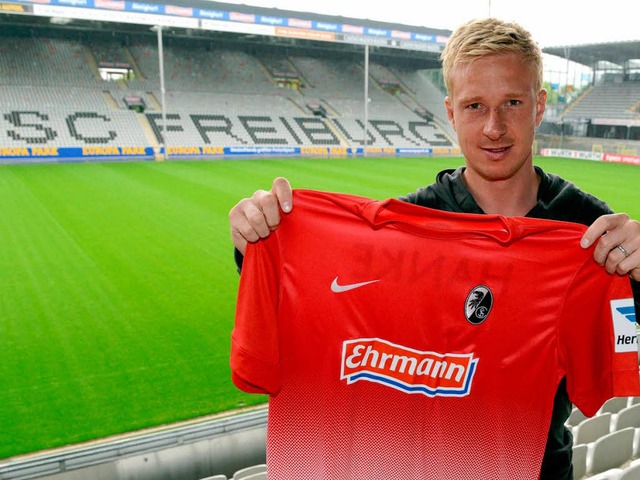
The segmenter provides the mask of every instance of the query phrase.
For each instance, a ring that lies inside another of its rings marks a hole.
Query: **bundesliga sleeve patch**
[[[638,342],[636,324],[636,314],[632,297],[631,298],[610,300],[613,325],[614,329],[614,338],[615,352],[638,352]]]

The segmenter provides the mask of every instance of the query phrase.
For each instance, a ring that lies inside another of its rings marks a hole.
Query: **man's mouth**
[[[490,156],[499,157],[503,156],[504,155],[510,151],[511,147],[509,144],[508,146],[492,147],[481,147],[482,150]]]
[[[506,151],[510,148],[512,148],[509,146],[504,146],[500,147],[483,147],[482,149],[488,152],[490,152],[501,153]]]

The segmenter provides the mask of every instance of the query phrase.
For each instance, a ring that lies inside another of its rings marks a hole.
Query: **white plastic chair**
[[[589,473],[594,474],[621,467],[627,462],[631,460],[633,452],[633,440],[636,429],[630,428],[625,429],[610,433],[596,440],[590,448],[587,458],[587,469]]]
[[[267,472],[262,472],[258,473],[252,474],[246,477],[243,477],[242,480],[267,480]]]
[[[239,480],[243,479],[243,480],[248,478],[252,475],[257,474],[266,473],[266,464],[260,464],[244,468],[235,472],[233,476],[233,480]]]
[[[588,445],[583,444],[573,446],[572,451],[572,460],[574,476],[574,480],[579,480],[585,476],[587,468],[586,463],[588,449]]]
[[[577,407],[573,407],[571,412],[565,424],[574,427],[581,423],[582,421],[587,419],[588,417],[581,412]]]
[[[610,428],[612,413],[604,413],[584,420],[575,428],[574,435],[574,443],[575,445],[592,443],[599,438],[609,433],[610,433]]]
[[[607,400],[598,411],[598,414],[606,413],[610,413],[614,414],[627,407],[628,403],[628,397],[614,397]]]
[[[617,415],[613,418],[613,426],[612,430],[619,430],[630,427],[639,428],[640,426],[640,404],[634,404],[619,411]]]
[[[618,480],[640,480],[640,463],[632,463],[631,465],[623,469],[623,471]]]
[[[586,480],[618,480],[623,471],[622,469],[611,469],[604,472],[591,476],[585,477]]]

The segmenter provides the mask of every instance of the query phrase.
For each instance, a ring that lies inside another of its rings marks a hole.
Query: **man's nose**
[[[494,109],[489,112],[485,122],[483,131],[484,135],[493,140],[498,140],[506,131],[506,125],[503,113],[496,109]]]

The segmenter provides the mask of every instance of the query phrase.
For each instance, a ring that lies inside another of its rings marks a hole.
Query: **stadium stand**
[[[25,84],[47,86],[52,85],[69,85],[87,87],[96,87],[101,85],[92,68],[83,44],[70,39],[50,37],[24,38],[3,37],[0,48],[3,67],[2,83],[13,85],[21,85]]]
[[[449,122],[443,100],[443,95],[441,91],[419,72],[403,68],[395,69],[396,74],[408,87],[407,94],[414,98],[420,98],[420,106],[433,116],[434,120],[443,131],[447,134],[449,138],[456,138],[455,132]]]
[[[368,129],[366,141],[362,119],[364,72],[361,59],[345,54],[311,56],[304,49],[294,54],[272,53],[266,56],[243,44],[213,45],[211,41],[169,38],[164,49],[166,132],[162,137],[162,112],[157,43],[152,35],[133,35],[123,38],[93,36],[87,38],[44,29],[36,34],[19,31],[13,35],[5,29],[0,35],[0,105],[0,131],[3,147],[23,147],[34,145],[53,147],[89,146],[110,147],[160,145],[210,147],[348,147],[368,146],[375,147],[451,147],[455,145],[450,131],[446,131],[429,115],[419,92],[408,93],[407,81],[384,66],[376,63],[370,77]],[[116,81],[105,81],[99,70],[121,66],[128,73]],[[130,110],[125,99],[138,99],[144,113]],[[389,91],[389,85],[394,82],[404,87]]]
[[[369,94],[367,134],[365,139],[363,92],[364,70],[361,57],[350,52],[281,48],[230,41],[220,42],[191,38],[168,38],[165,49],[167,133],[161,136],[161,99],[157,45],[152,35],[96,36],[71,35],[55,29],[21,30],[4,29],[0,36],[1,67],[0,86],[2,147],[24,147],[34,140],[36,145],[55,147],[72,146],[157,146],[163,142],[173,146],[222,147],[359,147],[364,145],[381,148],[455,147],[455,134],[447,119],[442,99],[444,93],[411,64],[375,58],[369,63]],[[578,125],[611,139],[633,140],[640,135],[640,127],[624,126],[625,121],[638,122],[639,115],[640,82],[632,74],[624,81],[617,79],[591,86],[562,112],[563,121],[573,129]],[[120,65],[129,73],[118,81],[104,81],[99,70]],[[140,99],[142,114],[131,110],[125,99]],[[625,153],[627,148],[620,145],[612,147],[616,153]]]
[[[334,99],[356,99],[362,101],[364,78],[364,72],[360,60],[336,57],[330,58],[319,58],[297,55],[291,55],[290,59],[296,70],[303,72],[305,80],[309,83],[305,84],[305,96],[312,97],[326,97]],[[376,89],[370,89],[369,95],[372,100],[383,99],[382,92]]]
[[[596,85],[574,103],[567,107],[564,118],[571,119],[593,118],[622,119],[636,119],[638,116],[637,105],[640,98],[640,82],[624,82],[622,83],[615,83]]]
[[[572,424],[578,419],[584,417],[575,407],[567,423],[573,430],[574,438],[573,456],[574,476],[575,480],[605,480],[640,479],[640,407],[640,397],[617,397],[607,401],[594,417],[582,421],[576,425]]]
[[[551,47],[544,48],[543,52],[573,61],[591,68],[593,73],[591,82],[575,95],[568,95],[557,105],[551,106],[561,108],[548,108],[548,115],[539,133],[573,137],[574,142],[582,138],[582,145],[587,144],[586,140],[603,139],[598,144],[598,149],[612,153],[637,155],[640,138],[640,75],[638,65],[638,57],[640,50],[640,42],[636,41]]]
[[[91,34],[47,27],[4,26],[0,32],[0,135],[2,147],[20,149],[32,144],[45,147],[158,147],[162,144],[196,148],[195,152],[220,154],[221,147],[237,147],[239,152],[254,147],[293,148],[335,147],[418,148],[456,147],[455,134],[447,119],[442,92],[422,73],[420,65],[393,55],[373,55],[369,64],[368,123],[364,125],[364,69],[362,55],[352,49],[322,48],[299,42],[281,46],[269,41],[246,41],[240,36],[228,36],[215,39],[188,34],[165,36],[166,132],[163,139],[157,41],[153,33]],[[560,125],[547,122],[541,127],[536,147],[568,148],[636,155],[638,148],[628,143],[640,140],[640,76],[633,68],[626,74],[603,74],[559,115]],[[128,73],[117,81],[104,81],[104,69],[120,66]],[[605,57],[617,49],[609,46],[597,52]],[[571,132],[583,135],[584,141],[563,135]],[[603,138],[595,142],[584,134]],[[550,52],[561,56],[562,48]]]

